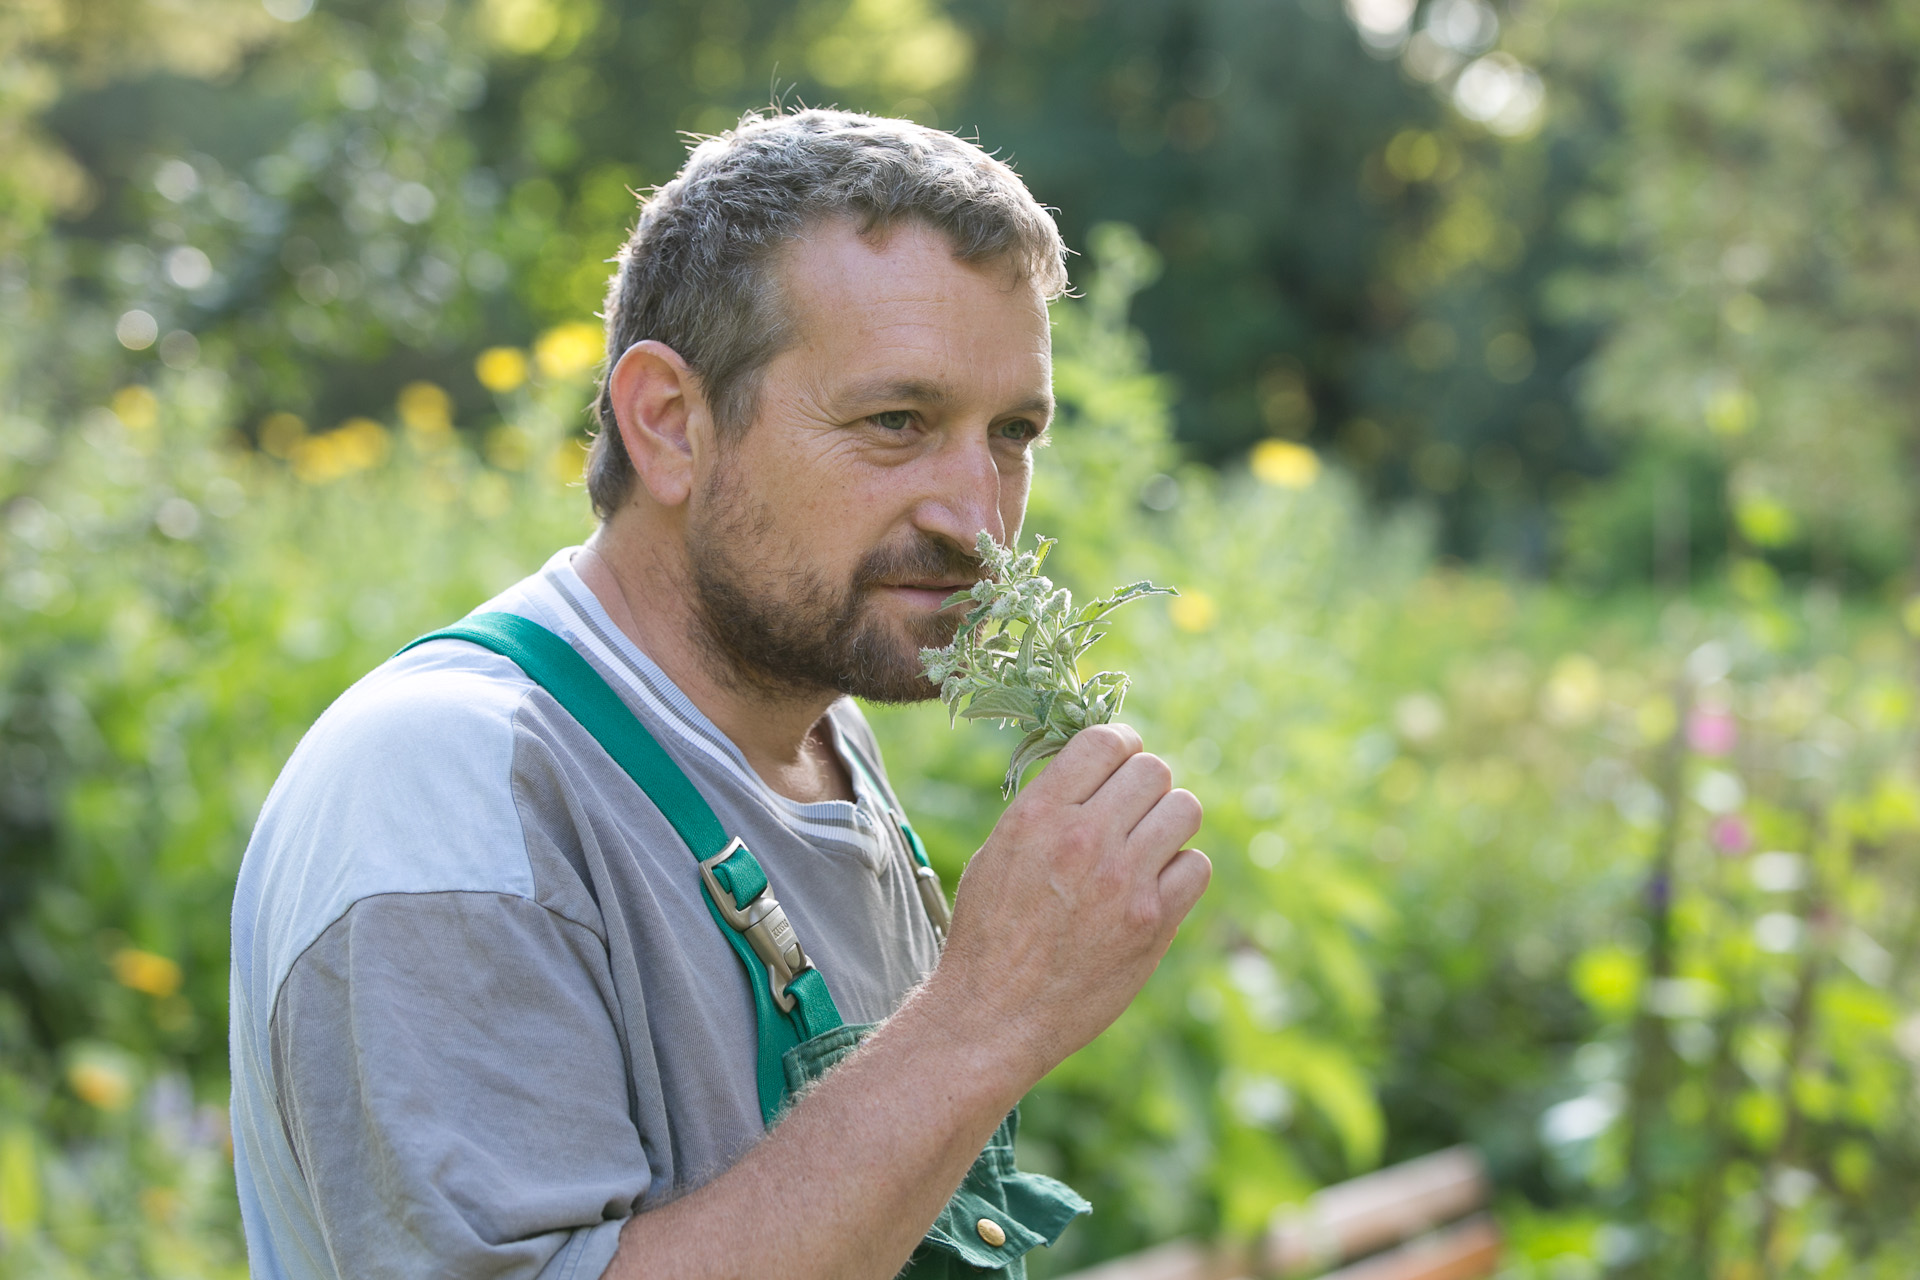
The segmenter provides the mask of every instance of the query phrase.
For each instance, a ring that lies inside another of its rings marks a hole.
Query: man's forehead
[[[846,313],[844,318],[882,323],[899,320],[916,308],[943,310],[958,305],[993,309],[1005,315],[1024,315],[1043,336],[1047,328],[1046,305],[1037,287],[1010,261],[961,262],[941,232],[916,223],[897,226],[881,233],[862,234],[851,222],[839,220],[819,225],[784,249],[776,271],[794,318],[820,321],[832,318],[828,313]]]
[[[1019,395],[1030,412],[1049,407],[1050,335],[1046,305],[1037,288],[1004,262],[973,264],[957,260],[943,234],[919,225],[896,226],[883,236],[864,236],[845,221],[821,225],[783,251],[779,273],[793,345],[833,364],[813,371],[831,375],[843,392],[898,393],[921,403],[944,403],[982,379],[1003,384],[998,393]]]
[[[1040,292],[1027,281],[1018,259],[1010,255],[964,262],[956,256],[953,243],[939,228],[913,217],[889,225],[867,228],[850,216],[815,218],[776,254],[777,271],[789,284],[803,280],[816,287],[838,280],[871,277],[899,280],[926,274],[944,274],[946,268],[992,280],[1000,289],[1017,293],[1032,292],[1037,299]]]

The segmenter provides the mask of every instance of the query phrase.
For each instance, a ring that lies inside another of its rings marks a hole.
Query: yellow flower
[[[124,425],[133,430],[142,431],[152,428],[157,418],[157,398],[149,388],[136,384],[121,387],[112,397],[111,407],[114,414]]]
[[[477,358],[475,364],[475,376],[484,388],[498,394],[510,392],[524,384],[527,379],[529,370],[526,353],[517,347],[496,346],[483,351]]]
[[[75,1058],[67,1069],[67,1082],[77,1097],[102,1111],[121,1111],[132,1101],[134,1083],[131,1073],[118,1057],[99,1053],[89,1053]]]
[[[1319,473],[1321,464],[1317,454],[1309,447],[1285,440],[1269,439],[1256,444],[1251,456],[1251,465],[1254,475],[1264,483],[1287,489],[1303,489],[1313,484]]]
[[[603,335],[598,326],[585,322],[570,322],[549,330],[536,341],[534,352],[535,362],[543,376],[563,380],[591,369],[600,359],[603,351]]]
[[[1600,709],[1604,698],[1604,674],[1598,663],[1586,655],[1576,653],[1565,656],[1556,663],[1543,692],[1542,709],[1547,719],[1558,726],[1574,727],[1590,722]]]
[[[1181,630],[1197,633],[1209,630],[1216,624],[1219,614],[1218,605],[1211,596],[1196,590],[1185,592],[1169,601],[1169,613],[1174,624]]]
[[[181,987],[183,975],[180,966],[173,960],[158,954],[133,948],[123,948],[112,957],[111,964],[116,979],[124,986],[149,995],[163,998],[175,994]]]
[[[326,483],[353,472],[372,468],[385,458],[388,445],[388,432],[378,423],[363,416],[348,420],[333,431],[301,439],[295,447],[292,458],[296,475],[306,483]]]
[[[417,381],[404,386],[397,397],[398,416],[409,431],[422,438],[435,439],[446,437],[452,430],[452,399],[444,389],[430,381]]]

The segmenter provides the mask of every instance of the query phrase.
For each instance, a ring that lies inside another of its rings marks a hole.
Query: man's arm
[[[1126,726],[1086,729],[1009,808],[960,881],[950,939],[936,971],[864,1045],[804,1095],[775,1129],[729,1171],[693,1194],[629,1220],[604,1280],[774,1276],[781,1280],[885,1280],[899,1271],[1004,1115],[1041,1076],[1115,1020],[1149,977],[1211,875],[1205,855],[1182,847],[1200,828],[1201,806]]]

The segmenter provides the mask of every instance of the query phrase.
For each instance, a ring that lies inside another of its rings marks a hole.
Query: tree
[[[1573,0],[1555,16],[1547,72],[1555,86],[1555,132],[1605,131],[1609,135],[1593,188],[1571,211],[1579,232],[1619,257],[1612,271],[1563,274],[1547,290],[1560,311],[1601,322],[1607,333],[1584,380],[1584,402],[1598,426],[1641,448],[1704,458],[1722,475],[1734,550],[1838,580],[1913,568],[1920,540],[1913,486],[1920,457],[1920,290],[1919,90],[1920,18],[1910,6],[1867,0],[1828,5],[1784,0],[1729,6],[1694,0],[1652,8],[1607,0]]]

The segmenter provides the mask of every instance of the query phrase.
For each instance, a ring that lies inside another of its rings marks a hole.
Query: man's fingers
[[[1172,770],[1161,758],[1142,750],[1130,756],[1112,773],[1087,802],[1099,811],[1103,822],[1112,824],[1110,829],[1124,835],[1131,832],[1172,789]]]
[[[1094,794],[1119,767],[1143,748],[1139,734],[1128,725],[1108,724],[1091,727],[1076,734],[1029,789],[1047,794],[1057,801],[1070,804],[1082,803]]]
[[[1177,921],[1183,919],[1198,901],[1210,881],[1211,863],[1204,853],[1195,849],[1181,849],[1160,872],[1159,883],[1163,908]]]
[[[1132,829],[1128,837],[1129,844],[1147,848],[1178,849],[1199,832],[1204,814],[1201,804],[1192,793],[1183,789],[1171,789],[1158,798]]]

